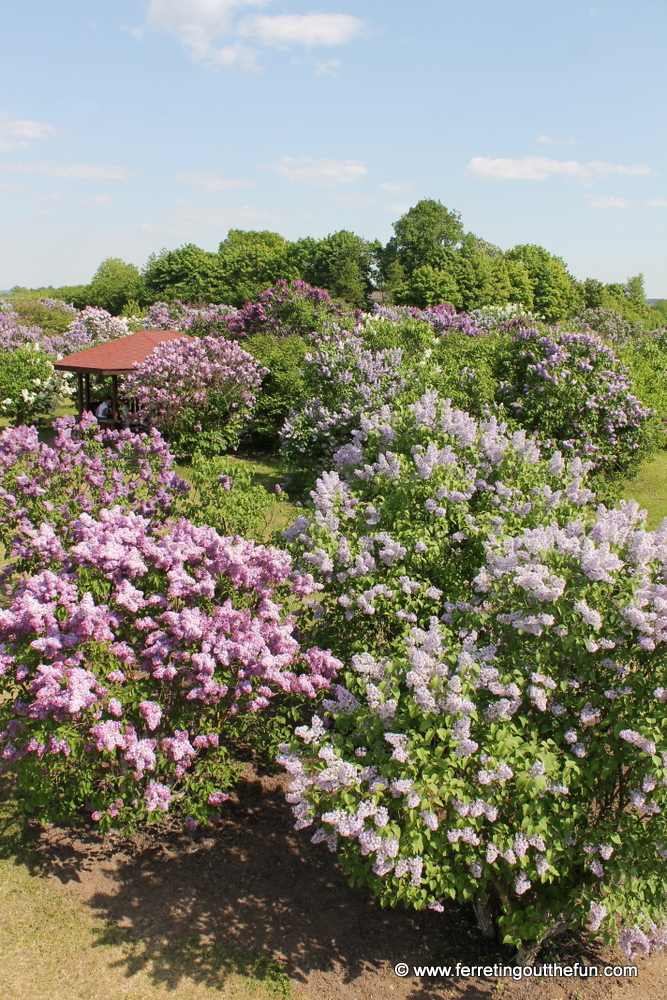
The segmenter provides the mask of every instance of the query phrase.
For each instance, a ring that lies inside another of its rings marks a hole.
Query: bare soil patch
[[[532,980],[449,978],[440,982],[396,977],[394,963],[441,965],[507,963],[512,954],[502,947],[492,952],[477,930],[471,909],[450,906],[443,914],[382,909],[364,888],[351,888],[336,861],[323,845],[312,846],[307,831],[295,834],[289,809],[283,798],[284,778],[245,776],[219,827],[190,836],[167,826],[127,838],[112,833],[102,840],[95,832],[51,828],[39,834],[37,846],[50,877],[84,902],[100,920],[100,942],[117,927],[143,945],[128,956],[126,975],[140,971],[156,984],[167,985],[177,999],[186,972],[172,942],[188,939],[254,953],[282,962],[300,1000],[537,1000],[667,1000],[667,959],[661,955],[635,960],[640,969],[637,979],[554,979]],[[539,961],[590,965],[630,965],[627,958],[572,935],[554,940]],[[214,984],[213,969],[208,970],[204,951],[197,954],[196,973],[202,983]]]

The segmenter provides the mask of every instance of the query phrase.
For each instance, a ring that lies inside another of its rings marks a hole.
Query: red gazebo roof
[[[143,361],[150,355],[159,343],[179,339],[193,340],[193,338],[179,331],[159,330],[144,330],[76,353],[63,358],[54,364],[55,369],[83,374],[112,375],[130,374],[134,369],[134,364]]]

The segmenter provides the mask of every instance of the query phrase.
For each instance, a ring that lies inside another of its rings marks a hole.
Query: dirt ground
[[[453,906],[443,914],[382,910],[363,888],[351,888],[325,845],[311,846],[307,831],[296,834],[282,792],[283,779],[250,777],[241,783],[238,796],[227,804],[224,822],[215,830],[189,836],[176,830],[141,834],[129,839],[51,828],[40,835],[38,845],[50,877],[87,904],[103,926],[117,926],[144,944],[141,961],[154,982],[170,982],[176,1000],[179,992],[171,961],[170,939],[198,938],[204,942],[220,942],[282,961],[292,982],[292,995],[299,1000],[501,1000],[667,1000],[667,957],[660,955],[632,961],[639,966],[638,978],[513,980],[509,978],[448,978],[437,981],[396,976],[394,964],[471,965],[506,963],[511,954],[502,950],[491,952],[476,929],[471,912]],[[538,962],[592,965],[629,965],[628,959],[571,936],[555,940]]]

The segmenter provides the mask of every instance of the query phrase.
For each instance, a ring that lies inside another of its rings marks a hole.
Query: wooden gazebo
[[[91,375],[112,376],[112,399],[113,419],[118,420],[118,376],[130,374],[134,369],[136,363],[144,361],[160,343],[177,339],[194,339],[181,332],[165,330],[144,330],[76,353],[63,358],[54,364],[55,369],[76,373],[78,378],[77,400],[79,415],[91,408]]]

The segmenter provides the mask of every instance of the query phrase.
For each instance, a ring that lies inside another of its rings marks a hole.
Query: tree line
[[[301,279],[354,306],[367,309],[378,291],[385,302],[423,307],[450,301],[457,309],[468,311],[487,306],[517,303],[554,323],[590,308],[610,308],[631,320],[658,327],[667,321],[667,299],[649,306],[646,300],[642,274],[629,278],[625,284],[605,284],[591,277],[579,282],[570,274],[564,261],[539,245],[518,245],[507,251],[464,229],[460,214],[431,199],[423,199],[393,223],[394,234],[385,246],[344,229],[320,239],[306,237],[291,242],[275,232],[231,229],[215,253],[192,244],[151,254],[143,270],[116,257],[103,260],[89,284],[30,290],[72,303],[79,309],[94,304],[116,315],[130,315],[157,301],[179,300],[189,303],[223,303],[239,307],[281,279]],[[28,293],[28,289],[14,287],[14,294]]]

